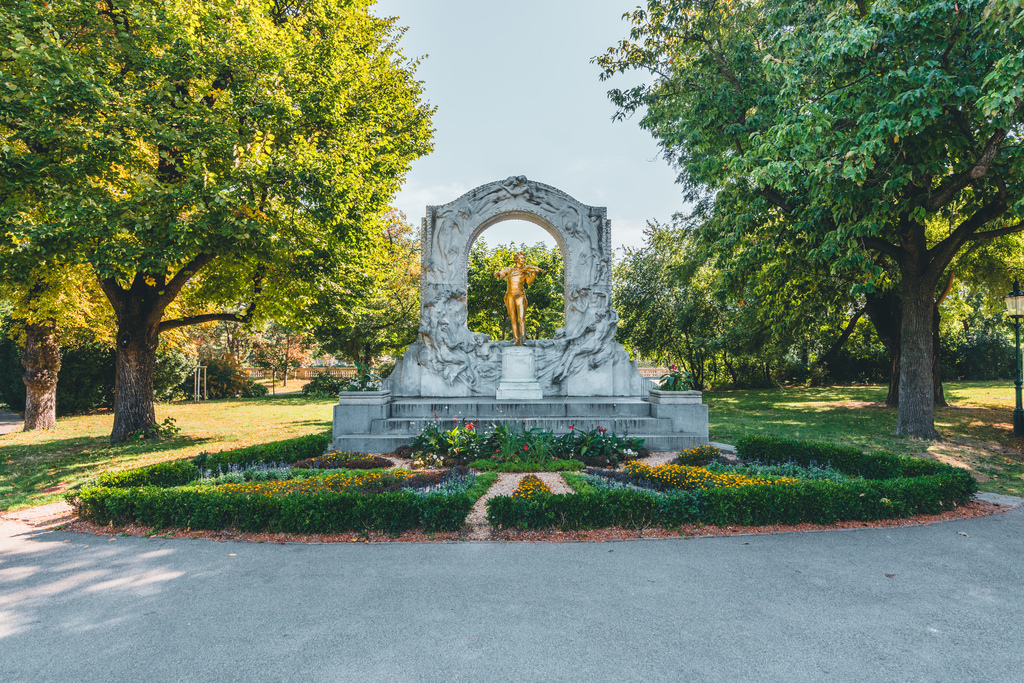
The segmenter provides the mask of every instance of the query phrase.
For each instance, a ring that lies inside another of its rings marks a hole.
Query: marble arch
[[[393,396],[426,397],[465,396],[493,396],[501,373],[501,352],[511,341],[491,340],[487,334],[471,332],[467,326],[467,272],[470,247],[484,230],[502,220],[521,219],[535,223],[552,234],[561,249],[565,265],[565,323],[552,338],[526,341],[536,352],[538,377],[545,396],[644,396],[651,384],[643,379],[621,345],[614,341],[618,318],[611,304],[611,262],[610,225],[605,208],[585,205],[555,188],[518,175],[475,188],[447,205],[429,206],[422,223],[421,318],[418,340],[409,347],[386,384]]]

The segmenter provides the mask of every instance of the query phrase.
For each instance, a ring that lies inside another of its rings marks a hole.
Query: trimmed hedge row
[[[212,469],[220,465],[241,465],[283,462],[289,464],[323,455],[331,441],[331,432],[301,437],[210,454],[202,453],[195,457],[192,462],[201,469]]]
[[[160,528],[221,529],[231,527],[254,532],[328,533],[372,530],[395,534],[417,527],[430,531],[458,530],[464,526],[466,518],[475,502],[496,479],[496,474],[481,474],[465,495],[449,496],[439,494],[423,496],[408,492],[394,492],[369,495],[351,492],[331,492],[307,495],[295,494],[278,498],[270,496],[225,493],[216,489],[190,487],[180,488],[164,488],[149,486],[131,488],[91,487],[69,494],[68,499],[80,517],[101,525],[134,523]]]
[[[783,485],[761,485],[664,494],[627,490],[600,490],[586,484],[581,475],[562,475],[577,492],[573,495],[541,495],[525,500],[499,496],[488,501],[488,521],[494,526],[529,529],[556,527],[567,529],[596,528],[613,525],[634,528],[649,526],[672,527],[691,522],[742,526],[803,523],[830,524],[845,520],[874,520],[937,513],[967,502],[977,490],[977,484],[967,471],[938,463],[885,453],[865,455],[848,448],[816,443],[758,437],[741,441],[743,458],[772,462],[828,463],[846,473],[863,475],[864,480],[845,482],[815,480]]]
[[[739,440],[736,445],[738,455],[742,461],[757,461],[769,464],[793,462],[806,467],[812,464],[823,466],[830,465],[841,472],[870,479],[889,479],[897,477],[911,477],[932,475],[950,469],[948,465],[884,451],[867,454],[853,447],[767,436],[748,436]]]
[[[97,478],[97,486],[104,487],[122,488],[148,486],[169,487],[180,486],[199,479],[201,475],[200,470],[193,462],[185,460],[158,463],[153,465],[117,472],[103,474]]]

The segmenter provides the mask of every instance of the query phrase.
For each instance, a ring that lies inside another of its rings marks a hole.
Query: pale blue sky
[[[638,5],[637,0],[520,0],[511,3],[482,0],[377,0],[376,15],[397,16],[408,29],[400,45],[407,58],[428,55],[416,73],[425,83],[425,98],[436,107],[434,153],[415,162],[395,203],[417,227],[428,204],[445,204],[478,185],[519,174],[558,187],[585,204],[607,207],[611,221],[614,246],[642,244],[642,230],[650,218],[665,221],[683,208],[680,188],[652,138],[632,120],[612,123],[614,108],[605,95],[608,88],[632,85],[639,75],[600,82],[598,67],[589,61],[628,34],[629,26],[620,16]],[[548,236],[541,228],[520,221],[499,224],[483,235],[491,245],[514,240],[532,243]]]

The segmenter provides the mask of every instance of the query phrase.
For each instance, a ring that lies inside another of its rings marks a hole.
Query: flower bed
[[[498,465],[510,463],[520,464],[518,469],[503,469],[499,471],[560,471],[566,467],[553,464],[561,461],[572,460],[591,466],[616,466],[621,462],[646,455],[643,446],[644,439],[617,435],[602,427],[587,431],[578,430],[571,426],[567,434],[557,435],[551,431],[539,429],[519,430],[502,425],[493,426],[491,431],[482,430],[478,422],[465,422],[460,426],[457,421],[453,428],[445,430],[436,425],[429,425],[412,442],[414,467],[432,467],[473,464],[484,459]],[[498,469],[492,465],[487,469]]]
[[[565,530],[619,526],[634,528],[649,526],[671,527],[694,522],[719,525],[830,524],[840,521],[885,519],[937,513],[967,502],[976,490],[976,484],[968,472],[939,463],[886,453],[864,454],[850,448],[790,440],[761,438],[741,441],[738,449],[744,460],[804,467],[829,464],[838,477],[817,466],[814,478],[759,476],[748,471],[729,473],[675,465],[651,468],[641,464],[628,464],[621,475],[565,473],[563,477],[576,493],[568,495],[538,495],[530,498],[496,497],[488,501],[488,521],[496,527],[530,529],[557,527]]]
[[[396,470],[349,471],[267,467],[246,458],[263,453],[271,461],[277,461],[284,452],[308,454],[309,440],[304,438],[295,448],[252,448],[218,454],[217,477],[210,468],[204,470],[192,462],[178,461],[107,475],[94,484],[69,493],[67,499],[81,518],[99,524],[137,524],[161,528],[199,529],[315,533],[379,531],[396,534],[416,527],[430,532],[461,529],[474,503],[498,478],[494,473],[473,474],[465,470],[425,473]],[[228,464],[229,473],[221,474],[223,462]]]

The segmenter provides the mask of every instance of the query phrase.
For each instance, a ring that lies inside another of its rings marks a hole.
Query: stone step
[[[391,453],[401,446],[411,444],[411,437],[400,435],[347,435],[334,438],[331,446],[333,450],[372,453]],[[707,442],[707,438],[696,434],[677,433],[675,434],[635,434],[634,436],[645,439],[644,446],[652,452],[679,451],[694,447]]]
[[[520,418],[522,417],[479,418],[478,431],[491,431],[495,426],[505,425],[509,428],[519,430],[541,429],[561,434],[568,433],[571,427],[583,432],[602,427],[620,436],[642,433],[656,434],[673,432],[672,420],[665,418],[641,417],[582,417],[560,418],[542,417]],[[431,418],[399,419],[391,418],[382,420],[372,420],[370,432],[378,434],[397,434],[412,435],[419,434],[430,425],[435,424],[442,429],[449,429],[458,424],[463,424],[466,420],[435,420]]]
[[[463,419],[521,418],[542,417],[554,418],[579,416],[584,417],[650,417],[650,402],[634,398],[553,397],[532,401],[505,401],[476,397],[444,399],[414,399],[396,398],[389,406],[389,417],[399,419],[428,419],[449,420],[456,417]]]

